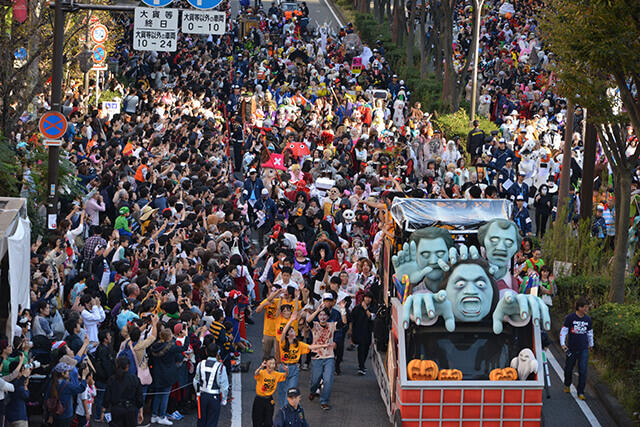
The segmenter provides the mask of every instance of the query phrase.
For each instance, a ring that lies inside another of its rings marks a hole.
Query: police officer
[[[532,222],[528,210],[524,205],[524,198],[521,194],[516,197],[516,209],[513,215],[513,220],[517,225],[522,235],[526,236],[530,234],[532,230]]]
[[[218,348],[215,343],[210,343],[206,349],[208,358],[202,361],[197,365],[193,382],[199,400],[198,427],[217,427],[221,405],[226,405],[229,385],[226,371],[224,365],[217,360]]]
[[[274,419],[274,427],[309,427],[304,415],[304,411],[300,405],[301,395],[300,390],[296,386],[287,390],[287,401],[289,402],[278,411]]]

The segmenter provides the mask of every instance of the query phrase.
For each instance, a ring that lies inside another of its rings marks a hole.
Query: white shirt
[[[86,331],[90,341],[93,342],[99,342],[98,335],[98,325],[105,320],[105,313],[102,307],[98,305],[94,305],[90,312],[86,308],[82,311],[81,315],[83,319]]]

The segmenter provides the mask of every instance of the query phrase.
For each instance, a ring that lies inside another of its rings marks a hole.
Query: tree
[[[595,125],[599,139],[613,172],[615,184],[615,222],[616,232],[610,295],[611,301],[620,303],[624,301],[624,280],[628,237],[632,172],[637,165],[640,154],[640,145],[632,156],[626,157],[626,144],[625,125],[630,123],[636,132],[640,132],[640,103],[637,97],[637,91],[640,87],[640,2],[633,0],[549,0],[539,14],[543,36],[554,56],[559,92],[587,109],[589,122]],[[623,109],[618,108],[618,98],[610,94],[618,92]]]
[[[22,113],[28,110],[29,106],[36,95],[43,92],[48,94],[48,81],[51,75],[51,59],[53,39],[53,15],[47,0],[28,0],[28,14],[25,23],[19,23],[13,19],[12,9],[3,4],[0,8],[0,130],[8,138]],[[65,66],[75,65],[79,54],[83,51],[86,40],[86,34],[90,24],[85,13],[67,13],[65,32]],[[116,30],[117,25],[112,25],[112,15],[105,12],[95,12],[101,21]],[[26,51],[26,59],[14,62],[14,54],[20,47]],[[107,42],[107,49],[114,47],[113,41],[118,34],[117,29]],[[74,67],[72,75],[79,74],[77,67]],[[33,111],[33,120],[37,118],[37,111]]]

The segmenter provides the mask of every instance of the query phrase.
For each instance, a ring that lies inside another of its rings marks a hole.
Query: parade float
[[[519,279],[512,275],[512,259],[522,242],[518,229],[511,220],[512,203],[504,200],[440,200],[396,198],[392,204],[393,232],[388,234],[380,258],[388,335],[378,327],[372,356],[374,369],[390,421],[396,426],[418,427],[455,425],[540,426],[544,382],[541,330],[550,328],[549,310],[540,298],[532,294],[517,294]]]

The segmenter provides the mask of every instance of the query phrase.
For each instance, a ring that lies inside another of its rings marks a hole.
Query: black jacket
[[[352,322],[352,335],[353,341],[357,344],[362,344],[366,345],[371,342],[371,338],[373,330],[373,323],[360,303],[353,310],[351,314]],[[368,309],[369,313],[376,313],[376,307],[372,304]]]
[[[143,406],[142,393],[142,386],[137,376],[126,372],[121,378],[115,375],[110,377],[107,383],[106,389],[103,402],[103,408],[110,409],[114,407],[133,408],[140,408]]]
[[[96,370],[95,379],[98,382],[106,383],[111,376],[115,373],[115,360],[113,352],[109,347],[102,343],[97,348],[93,355],[93,358],[92,362]]]

